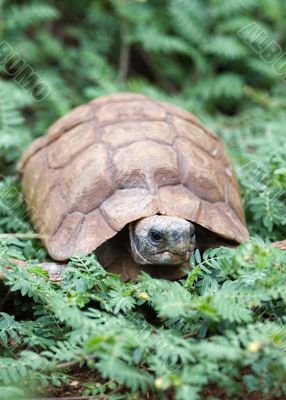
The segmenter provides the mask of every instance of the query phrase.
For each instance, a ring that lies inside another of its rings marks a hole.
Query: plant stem
[[[27,232],[25,233],[4,233],[0,234],[0,240],[3,239],[15,238],[26,239],[41,239],[41,237],[39,234],[32,232]]]
[[[83,361],[87,362],[86,361],[95,359],[97,357],[94,355],[92,355],[88,357],[83,359],[81,358],[67,362],[59,364],[56,367],[57,370],[62,369],[70,368],[78,364]]]
[[[127,40],[128,30],[128,21],[124,19],[122,19],[120,25],[120,51],[119,62],[118,77],[118,81],[124,82],[126,79],[128,74],[130,57],[130,46]]]

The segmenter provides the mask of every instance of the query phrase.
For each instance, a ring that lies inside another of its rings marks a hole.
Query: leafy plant
[[[285,52],[285,3],[278,0],[201,1],[195,0],[144,0],[65,2],[31,0],[30,2],[1,2],[0,43],[0,276],[4,279],[0,287],[0,382],[1,398],[11,400],[57,393],[57,388],[64,385],[74,386],[79,368],[84,371],[77,389],[77,394],[110,400],[152,398],[185,400],[224,398],[246,399],[251,393],[263,399],[286,398],[285,367],[286,255],[268,243],[286,237],[285,84],[283,70],[277,71],[261,54],[273,40]],[[93,98],[113,91],[135,91],[182,106],[195,114],[223,139],[233,161],[241,186],[248,226],[253,239],[236,249],[222,248],[209,250],[203,254],[196,251],[191,260],[192,270],[180,283],[156,280],[143,273],[138,282],[121,283],[119,277],[105,272],[94,256],[72,258],[59,283],[50,282],[38,263],[48,257],[32,228],[23,199],[17,161],[23,151],[33,139],[44,134],[52,122],[72,108]],[[246,41],[239,33],[253,23],[265,35],[263,48],[258,38]],[[52,90],[40,102],[33,97],[30,85],[36,78]],[[22,269],[10,262],[11,258],[29,261],[29,268]],[[13,58],[5,62],[4,42],[13,53]],[[22,67],[35,74],[19,74]]]
[[[223,388],[228,395],[244,398],[245,392],[244,386],[267,393],[272,391],[281,396],[285,395],[285,378],[281,370],[285,357],[284,349],[286,337],[284,325],[286,293],[284,286],[286,253],[253,240],[236,250],[228,249],[204,253],[203,258],[196,257],[192,262],[200,269],[195,281],[191,283],[193,272],[181,283],[153,279],[144,274],[138,283],[120,284],[117,277],[104,271],[93,256],[81,258],[82,268],[78,268],[79,258],[72,260],[60,286],[50,282],[40,275],[34,275],[16,266],[6,270],[5,256],[1,264],[1,273],[5,275],[5,283],[12,291],[20,291],[22,295],[31,297],[37,305],[29,322],[15,321],[13,317],[2,313],[2,328],[9,325],[9,329],[0,335],[3,345],[0,374],[0,381],[13,388],[22,376],[22,391],[53,383],[53,379],[59,383],[69,379],[67,374],[69,366],[80,364],[96,371],[105,379],[116,382],[116,388],[135,394],[139,390],[143,393],[156,390],[164,396],[168,388],[173,388],[177,399],[201,398],[200,394],[206,385],[211,383]],[[74,292],[75,282],[85,281],[87,270],[93,285],[82,285]],[[149,308],[157,317],[149,322],[145,319],[147,303]],[[11,345],[7,347],[8,333],[14,345],[11,353]],[[114,292],[118,303],[122,305],[114,308]],[[126,308],[126,297],[133,306]],[[270,379],[263,380],[266,370]]]

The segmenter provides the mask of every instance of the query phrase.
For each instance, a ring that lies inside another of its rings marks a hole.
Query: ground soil
[[[91,396],[83,396],[84,387],[83,385],[85,382],[104,383],[101,377],[100,377],[91,370],[86,368],[76,368],[71,373],[72,379],[70,385],[63,385],[62,387],[55,389],[54,387],[47,390],[43,399],[56,399],[58,398],[64,400],[90,400],[94,399],[101,400],[109,400],[110,391],[103,395]],[[212,397],[221,400],[286,400],[284,399],[271,396],[271,394],[266,395],[258,392],[246,393],[242,394],[240,397],[229,397],[224,390],[214,385],[210,385],[202,391],[202,398]],[[135,400],[158,400],[158,396],[150,392]],[[168,399],[173,400],[175,395],[170,391],[166,394]],[[124,392],[124,388],[115,392],[120,393]]]

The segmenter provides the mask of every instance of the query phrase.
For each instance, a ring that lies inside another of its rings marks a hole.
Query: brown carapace
[[[198,230],[198,243],[204,248],[226,243],[242,243],[248,236],[240,194],[234,172],[221,140],[206,128],[190,113],[177,107],[135,93],[120,93],[101,97],[75,109],[53,124],[46,135],[38,139],[28,148],[18,166],[23,176],[23,192],[31,218],[52,259],[63,261],[78,253],[86,255],[97,250],[102,256],[102,263],[110,270],[121,273],[123,268],[128,270],[127,253],[120,262],[113,249],[128,238],[123,229],[133,221],[156,214],[180,217],[194,223]],[[175,278],[178,274],[167,269],[161,276]],[[139,266],[136,273],[127,273],[127,278],[144,269],[152,274],[153,270]],[[110,266],[112,257],[117,265]]]

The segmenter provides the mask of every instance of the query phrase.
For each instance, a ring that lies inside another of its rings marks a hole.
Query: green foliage
[[[26,146],[27,146],[31,138],[28,129],[23,124],[24,120],[17,107],[16,97],[10,94],[10,87],[4,82],[0,82],[0,157],[2,156],[6,162],[13,161],[19,157],[21,153],[21,149]]]
[[[94,379],[83,384],[82,394],[110,400],[150,398],[192,400],[217,397],[203,390],[212,387],[222,389],[228,398],[245,399],[256,390],[264,398],[286,398],[285,364],[286,272],[286,254],[262,242],[286,238],[285,78],[285,71],[278,72],[261,55],[273,39],[285,51],[285,21],[286,3],[279,0],[163,0],[125,0],[56,2],[53,0],[1,2],[0,36],[13,51],[14,57],[8,68],[0,57],[0,274],[5,276],[0,299],[0,397],[9,400],[37,397],[73,380],[73,368],[80,366],[93,373]],[[241,186],[249,230],[254,239],[236,249],[212,249],[201,255],[197,250],[191,260],[192,270],[184,280],[176,283],[153,279],[143,273],[138,282],[121,283],[119,277],[106,272],[93,256],[72,258],[59,284],[49,282],[39,262],[48,257],[42,245],[35,237],[24,203],[16,164],[24,148],[35,138],[45,133],[50,124],[73,107],[106,93],[123,90],[140,92],[182,106],[197,115],[224,140],[233,161]],[[36,102],[27,81],[16,80],[17,66],[22,62],[52,89],[48,96]],[[246,38],[240,33],[253,23],[267,35],[263,48],[259,37]],[[30,261],[29,268],[25,271],[7,260],[12,257]]]
[[[72,259],[60,286],[15,266],[8,270],[4,268],[5,262],[2,258],[0,271],[5,275],[5,284],[13,291],[17,291],[34,299],[35,305],[30,321],[17,321],[6,313],[1,314],[0,327],[2,346],[0,381],[2,385],[19,390],[15,383],[21,380],[26,383],[20,387],[23,393],[33,387],[55,384],[68,380],[68,363],[85,364],[106,379],[116,383],[116,388],[131,393],[151,391],[155,390],[163,396],[167,388],[173,388],[178,399],[201,398],[199,394],[208,383],[223,387],[228,395],[243,399],[245,395],[245,385],[251,390],[259,390],[264,393],[274,392],[283,397],[286,393],[286,384],[283,369],[285,357],[286,334],[284,324],[286,313],[285,267],[286,263],[286,253],[256,241],[252,241],[236,249],[222,249],[205,253],[202,257],[197,254],[192,261],[195,268],[200,268],[195,280],[191,283],[192,272],[182,283],[151,279],[148,275],[143,275],[138,283],[120,284],[117,276],[105,272],[98,264],[94,256]],[[132,307],[114,309],[114,290],[118,304],[126,304],[127,297]],[[145,316],[147,303],[149,312],[153,311],[157,317],[147,322]],[[93,285],[79,284],[75,292],[75,282],[86,282],[87,272]],[[264,380],[265,372],[269,377]]]

